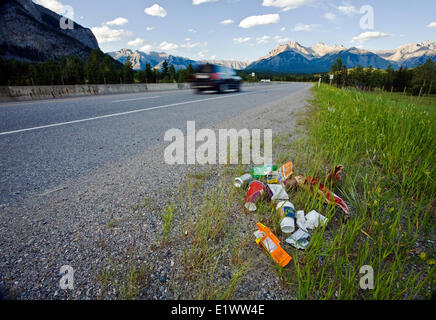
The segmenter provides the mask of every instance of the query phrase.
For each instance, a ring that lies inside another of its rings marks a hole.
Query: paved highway
[[[148,148],[163,142],[164,133],[171,128],[179,128],[186,132],[186,121],[196,120],[197,127],[207,127],[226,120],[255,107],[276,100],[307,87],[307,84],[290,83],[288,84],[272,84],[245,88],[241,93],[207,94],[196,95],[189,90],[74,98],[40,101],[8,103],[0,104],[0,204],[11,203],[38,194],[81,176],[86,175],[109,163],[114,163],[124,158],[146,152]]]

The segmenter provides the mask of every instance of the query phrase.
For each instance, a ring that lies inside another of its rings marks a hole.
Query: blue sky
[[[75,21],[84,26],[92,29],[98,40],[101,49],[106,52],[127,48],[146,51],[162,51],[195,59],[227,59],[251,61],[265,55],[272,49],[279,44],[294,40],[305,46],[311,46],[318,42],[323,42],[329,45],[342,44],[347,47],[355,46],[373,50],[380,49],[392,49],[406,43],[436,40],[436,0],[407,1],[403,0],[367,0],[361,1],[331,0],[133,0],[119,1],[97,0],[33,0],[59,13],[68,11],[68,6],[72,7]],[[363,5],[370,5],[374,11],[374,22],[373,29],[363,29],[360,22],[364,14],[359,13]]]

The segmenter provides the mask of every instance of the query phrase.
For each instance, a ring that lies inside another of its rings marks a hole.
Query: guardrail
[[[55,99],[69,97],[75,97],[99,95],[119,94],[128,93],[138,93],[152,91],[185,90],[190,88],[190,83],[155,83],[153,84],[120,84],[98,85],[84,85],[30,86],[4,86],[0,87],[0,102],[23,101],[49,99]],[[243,83],[243,86],[269,85],[264,83],[247,83]]]

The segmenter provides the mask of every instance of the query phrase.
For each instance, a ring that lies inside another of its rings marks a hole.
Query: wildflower
[[[379,202],[378,200],[374,200],[374,205],[375,207],[378,206]]]
[[[426,254],[427,253],[423,252],[420,254],[420,258],[423,260],[427,259],[426,258]]]
[[[376,191],[377,191],[378,194],[380,194],[382,190],[381,187],[378,187]]]
[[[394,207],[390,208],[388,212],[391,213],[396,209],[392,208]]]
[[[430,259],[428,262],[429,265],[435,265],[436,264],[436,260],[434,259]]]

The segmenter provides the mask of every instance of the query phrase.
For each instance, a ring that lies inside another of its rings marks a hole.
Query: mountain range
[[[251,62],[236,61],[234,60],[203,60],[197,61],[187,58],[172,55],[162,52],[156,52],[152,51],[148,53],[138,51],[134,51],[130,49],[122,49],[115,52],[108,52],[109,55],[123,64],[127,59],[129,57],[132,62],[134,70],[145,70],[146,64],[150,64],[152,68],[160,69],[165,59],[169,65],[174,65],[175,69],[179,70],[187,68],[191,63],[194,67],[203,63],[208,63],[226,66],[234,69],[241,70],[246,68]]]
[[[403,66],[411,68],[423,63],[429,58],[436,62],[436,41],[428,41],[420,43],[411,43],[392,50],[370,51],[354,47],[348,48],[341,45],[330,46],[320,42],[311,47],[306,47],[294,41],[277,46],[266,55],[252,62],[229,60],[196,60],[160,52],[152,52],[148,53],[126,49],[107,53],[123,64],[129,56],[135,70],[143,70],[148,62],[154,68],[161,68],[165,60],[177,70],[187,68],[191,63],[194,67],[202,63],[212,63],[250,72],[281,73],[316,73],[329,71],[333,62],[340,56],[347,68],[353,68],[359,65],[366,68],[371,65],[375,68],[385,69],[390,65],[397,69]],[[87,59],[92,49],[99,49],[98,43],[92,31],[74,22],[74,29],[63,30],[59,24],[61,16],[52,11],[29,0],[0,0],[0,56],[5,58],[31,62],[42,62],[48,59],[54,59],[58,60],[64,56],[75,55]]]
[[[408,44],[393,50],[377,51],[370,51],[353,47],[348,49],[342,45],[329,46],[323,43],[318,43],[311,47],[305,47],[295,41],[277,46],[266,55],[250,63],[246,62],[223,60],[207,60],[197,61],[187,58],[179,57],[162,53],[152,52],[148,53],[126,49],[108,53],[115,59],[124,63],[129,56],[132,61],[135,70],[143,70],[147,62],[154,68],[160,68],[164,60],[174,65],[177,70],[185,68],[190,64],[194,66],[207,62],[225,66],[240,70],[269,73],[309,73],[328,72],[334,61],[340,56],[347,68],[353,68],[359,65],[365,68],[370,66],[381,69],[385,69],[390,65],[397,70],[402,66],[411,68],[423,63],[429,58],[436,62],[436,42],[430,41]]]
[[[32,2],[32,0],[2,0],[0,3],[0,56],[10,59],[33,62],[42,62],[48,59],[59,59],[64,56],[76,55],[86,59],[89,55],[91,50],[99,48],[97,41],[91,30],[75,23],[72,30],[68,29],[64,30],[60,28],[60,22],[61,16],[46,8]]]

